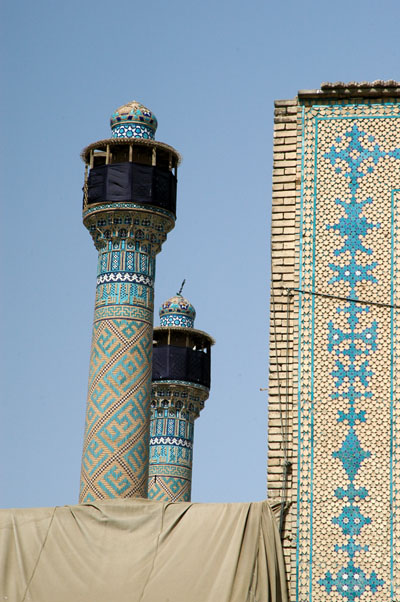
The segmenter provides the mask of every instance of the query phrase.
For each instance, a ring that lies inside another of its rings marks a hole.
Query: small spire
[[[185,284],[186,280],[184,279],[182,283],[178,293],[176,294],[181,295],[183,288]]]

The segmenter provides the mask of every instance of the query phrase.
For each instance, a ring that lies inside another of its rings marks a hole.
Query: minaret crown
[[[193,328],[196,314],[195,308],[188,300],[178,293],[166,301],[162,304],[159,311],[160,321],[160,325],[163,327],[176,327]]]
[[[125,138],[154,139],[158,123],[154,113],[137,101],[132,101],[116,109],[111,117],[110,122],[113,138]]]

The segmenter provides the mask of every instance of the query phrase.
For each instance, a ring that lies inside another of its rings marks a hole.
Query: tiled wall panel
[[[400,534],[399,513],[400,467],[399,462],[400,394],[400,308],[399,270],[400,266],[399,216],[400,178],[400,104],[394,100],[351,99],[327,101],[303,100],[297,104],[298,135],[297,140],[296,215],[290,319],[299,326],[287,339],[291,348],[290,361],[281,361],[280,378],[289,372],[291,389],[284,397],[284,415],[290,425],[288,453],[293,463],[288,495],[290,506],[285,525],[284,539],[291,598],[297,602],[356,600],[381,602],[400,600],[399,545]],[[272,281],[276,283],[285,274],[273,264]],[[269,463],[269,493],[273,494],[274,474]],[[283,453],[277,456],[281,478]],[[271,356],[275,342],[271,326]],[[286,436],[281,428],[280,441]]]

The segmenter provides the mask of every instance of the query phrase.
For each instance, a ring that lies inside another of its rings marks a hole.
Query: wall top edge
[[[350,82],[346,83],[342,82],[323,82],[320,89],[299,90],[298,94],[298,98],[338,98],[381,97],[396,97],[400,96],[400,82],[393,80],[376,80],[372,82]]]
[[[276,100],[274,101],[274,105],[275,107],[279,107],[296,106],[297,104],[297,98],[293,98],[295,99],[282,99]]]
[[[342,82],[323,82],[320,89],[305,89],[299,90],[297,96],[293,99],[279,99],[274,102],[274,107],[291,107],[300,104],[303,99],[313,99],[374,98],[385,97],[400,98],[400,82],[393,80],[376,80],[372,82],[350,82],[346,83]]]

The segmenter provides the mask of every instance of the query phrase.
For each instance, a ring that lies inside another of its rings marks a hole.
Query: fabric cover
[[[280,541],[272,509],[267,502],[227,504],[162,503],[144,500],[112,500],[66,507],[0,510],[0,599],[15,602],[204,602],[286,602],[285,574]]]
[[[163,208],[176,214],[176,177],[173,173],[156,166],[151,166],[130,162],[124,162],[95,167],[90,170],[88,178],[88,204],[104,202],[134,202],[142,204],[148,204]]]
[[[199,350],[194,350],[187,347],[180,347],[172,345],[153,346],[152,375],[152,381],[163,380],[179,380],[203,385],[210,388],[210,354]]]

